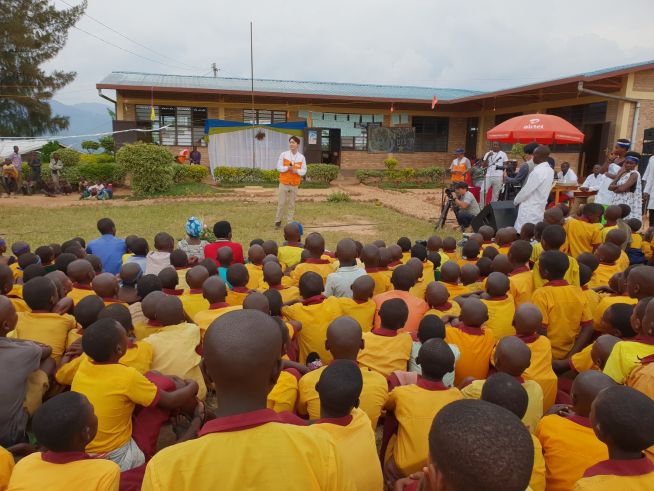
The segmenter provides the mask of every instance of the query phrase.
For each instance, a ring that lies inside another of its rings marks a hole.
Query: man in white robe
[[[554,176],[554,172],[547,161],[550,151],[549,146],[541,145],[534,150],[533,159],[535,165],[534,170],[530,173],[526,183],[514,199],[514,205],[519,206],[518,215],[515,225],[516,230],[520,231],[521,227],[526,223],[537,223],[542,220],[549,195],[551,191]]]

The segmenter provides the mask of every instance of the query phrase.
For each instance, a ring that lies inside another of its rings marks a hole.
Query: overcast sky
[[[607,1],[603,0],[496,1],[360,0],[301,1],[289,0],[212,1],[208,0],[89,0],[89,6],[78,27],[112,43],[159,62],[149,61],[109,45],[73,28],[65,48],[45,67],[77,71],[77,79],[54,96],[57,100],[70,104],[81,102],[101,102],[94,85],[112,70],[191,75],[210,75],[210,63],[217,62],[220,76],[250,77],[249,21],[254,21],[255,77],[263,78],[397,84],[488,90],[519,85],[600,68],[654,59],[654,0]],[[89,15],[157,53],[131,42],[90,19]],[[67,8],[61,0],[53,0],[57,8]],[[80,0],[65,0],[76,5]]]

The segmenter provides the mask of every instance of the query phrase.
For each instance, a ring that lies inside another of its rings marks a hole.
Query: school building
[[[481,157],[490,145],[485,138],[486,131],[509,118],[520,114],[547,113],[563,117],[585,133],[586,139],[582,145],[553,145],[553,155],[559,163],[566,160],[583,175],[587,175],[595,162],[603,162],[605,148],[611,148],[616,138],[628,138],[635,142],[633,148],[646,154],[654,154],[654,60],[641,63],[603,69],[548,81],[488,92],[427,87],[256,79],[252,95],[250,79],[152,74],[127,72],[112,72],[96,85],[101,96],[116,103],[115,130],[135,128],[150,129],[171,125],[158,133],[127,133],[117,136],[117,144],[138,140],[152,141],[167,146],[175,153],[196,143],[203,154],[203,163],[209,164],[206,156],[205,125],[206,119],[261,124],[306,121],[303,150],[309,163],[322,162],[338,165],[345,171],[367,168],[382,168],[384,158],[395,157],[401,166],[421,167],[450,164],[455,148],[464,147],[468,158]],[[108,96],[105,90],[115,90],[115,100]]]

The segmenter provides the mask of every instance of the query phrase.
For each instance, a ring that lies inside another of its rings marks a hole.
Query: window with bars
[[[270,110],[256,109],[255,110],[249,109],[243,109],[243,122],[251,124],[266,124],[287,122],[287,112],[285,111]]]
[[[412,125],[415,129],[415,152],[446,152],[448,145],[449,123],[449,118],[445,117],[419,116],[412,117]]]
[[[367,130],[364,130],[361,136],[353,137],[341,137],[341,148],[344,150],[367,151]]]
[[[152,107],[148,105],[136,105],[136,120],[139,125],[153,129],[164,128],[157,132],[151,132],[151,141],[158,144],[174,146],[191,146],[195,145],[206,146],[203,138],[205,123],[207,119],[207,108],[196,107],[154,106],[154,122],[151,118]]]

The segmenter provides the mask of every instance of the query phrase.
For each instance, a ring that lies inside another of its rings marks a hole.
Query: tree
[[[114,154],[114,141],[113,136],[109,135],[108,135],[100,137],[99,140],[99,146],[103,149],[105,153],[110,154]]]
[[[81,148],[87,151],[89,154],[96,150],[100,149],[100,145],[98,142],[94,141],[83,141],[81,144]]]
[[[40,134],[59,131],[67,128],[69,124],[68,118],[58,115],[53,115],[49,102],[53,98],[53,93],[73,81],[77,73],[58,70],[47,73],[40,66],[54,58],[65,45],[69,31],[84,13],[87,5],[86,0],[79,5],[65,10],[58,10],[47,0],[3,0],[0,12],[0,84],[2,95],[0,99],[0,134],[7,136],[36,136]]]

